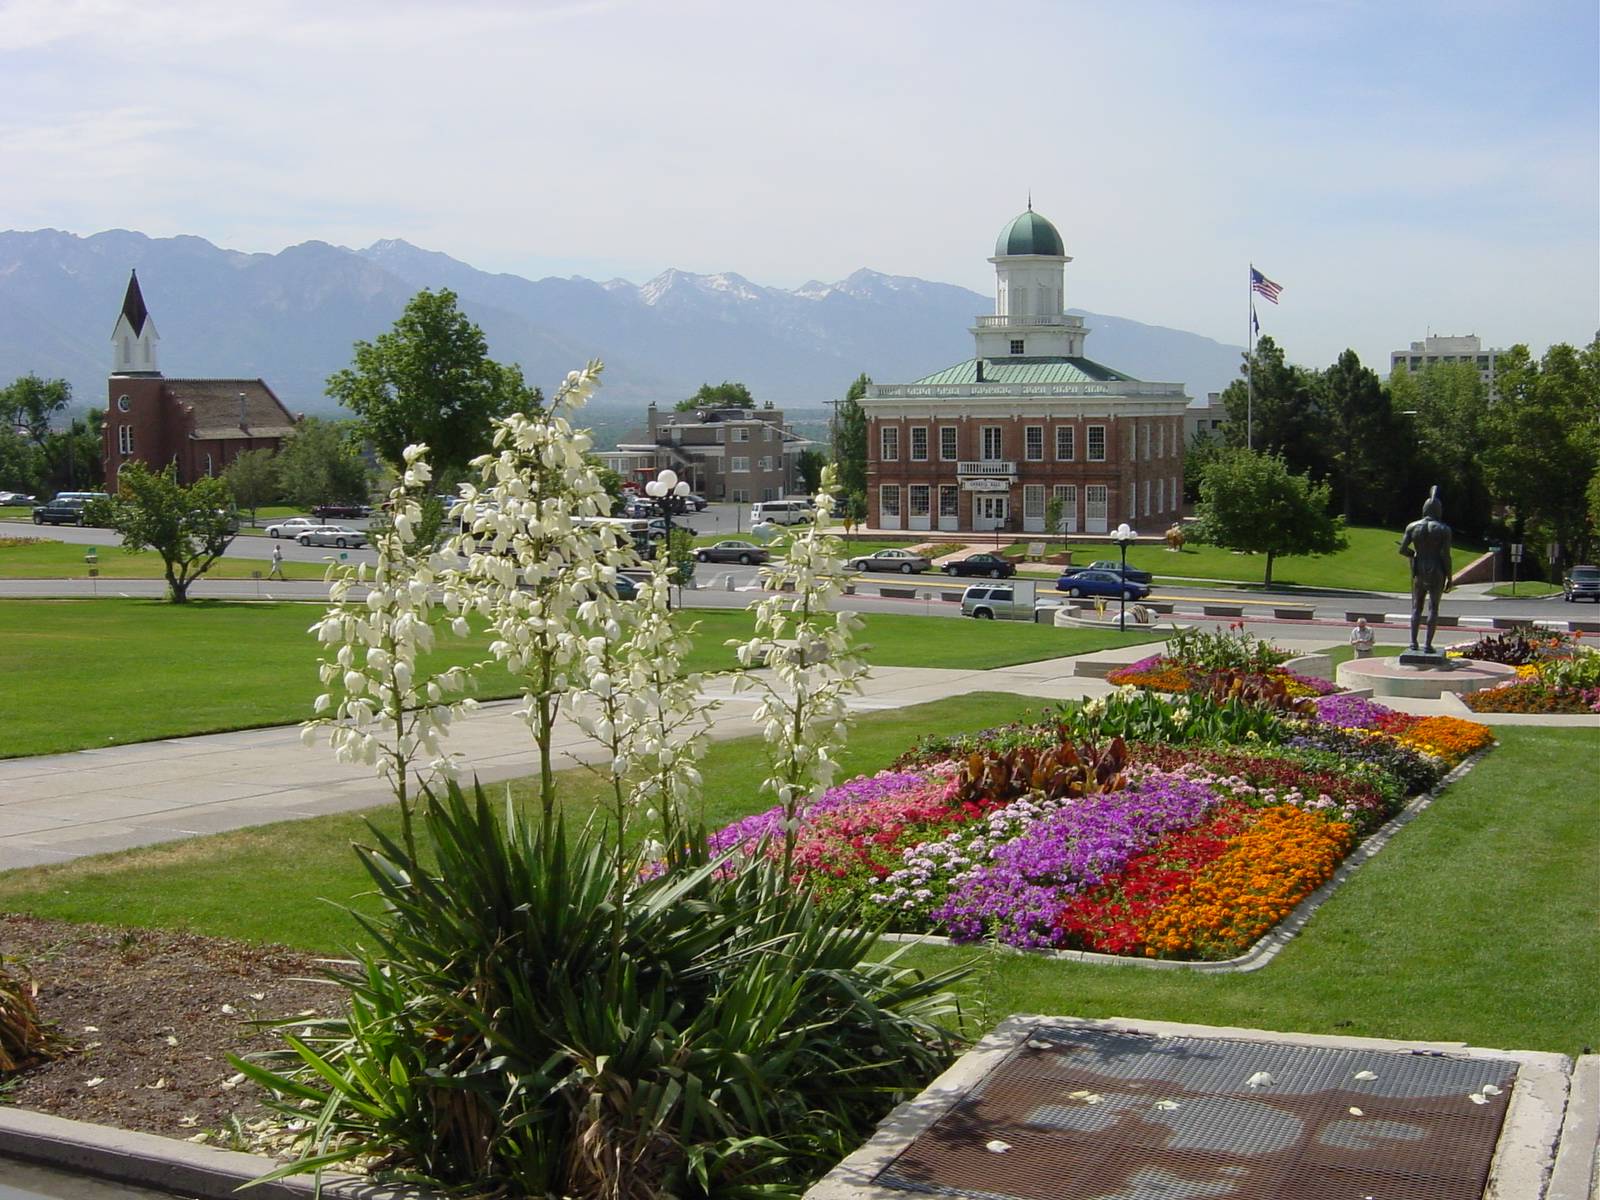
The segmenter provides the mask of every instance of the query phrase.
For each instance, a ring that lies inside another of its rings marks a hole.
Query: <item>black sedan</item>
[[[1014,563],[1002,556],[988,553],[979,553],[960,560],[944,564],[942,568],[944,573],[956,576],[986,576],[990,578],[1009,578],[1016,574],[1016,567]]]
[[[724,540],[711,545],[698,548],[695,552],[695,557],[699,562],[736,563],[747,565],[767,563],[770,558],[770,552],[766,549],[749,542],[740,540]]]

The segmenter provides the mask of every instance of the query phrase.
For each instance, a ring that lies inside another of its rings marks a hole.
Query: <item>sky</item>
[[[1324,367],[1349,346],[1384,373],[1389,353],[1429,334],[1480,334],[1486,345],[1587,343],[1600,327],[1600,10],[1593,0],[1186,0],[1067,0],[999,5],[888,0],[629,0],[488,2],[0,0],[0,227],[197,235],[229,249],[272,252],[313,238],[353,247],[396,236],[492,271],[643,281],[666,269],[737,273],[769,287],[838,280],[861,267],[992,291],[994,236],[1029,201],[1060,228],[1069,254],[1067,305],[1244,343],[1250,263],[1284,287],[1279,305],[1260,302],[1261,324],[1298,363]]]

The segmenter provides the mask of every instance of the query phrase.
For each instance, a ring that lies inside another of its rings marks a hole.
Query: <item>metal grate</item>
[[[911,1192],[992,1200],[1358,1200],[1481,1200],[1518,1066],[1512,1061],[1053,1027],[1039,1027],[968,1095],[878,1174],[878,1184]]]

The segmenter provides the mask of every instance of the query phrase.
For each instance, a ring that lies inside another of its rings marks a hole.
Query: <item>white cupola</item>
[[[121,312],[113,331],[114,361],[112,374],[131,376],[155,376],[160,374],[156,357],[156,344],[160,338],[145,305],[135,271],[131,273]]]
[[[1066,315],[1064,300],[1064,265],[1072,260],[1065,253],[1062,238],[1053,223],[1031,209],[1031,199],[1027,210],[1003,227],[996,242],[994,256],[989,259],[996,271],[995,314],[978,318],[974,330],[979,358],[996,359],[1081,357],[1086,333],[1080,318]]]

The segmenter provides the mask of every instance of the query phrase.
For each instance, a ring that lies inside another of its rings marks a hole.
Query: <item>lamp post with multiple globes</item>
[[[1111,533],[1111,539],[1119,545],[1121,552],[1121,570],[1120,587],[1121,607],[1119,617],[1119,630],[1126,631],[1127,585],[1127,546],[1139,536],[1124,521]]]
[[[672,512],[675,504],[681,504],[691,491],[687,482],[679,479],[675,471],[669,468],[660,471],[657,477],[645,484],[645,493],[656,502],[664,524],[664,534],[659,552],[666,555],[669,561],[671,556]]]

